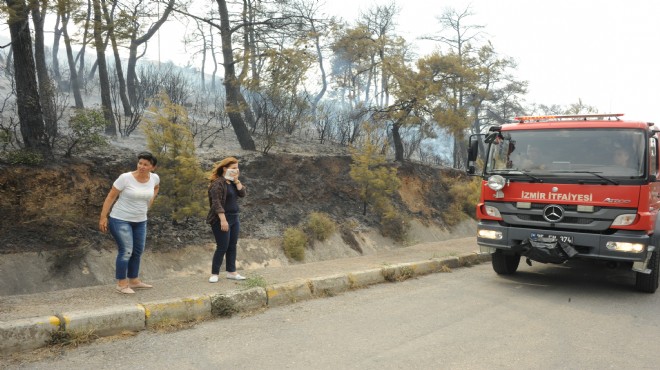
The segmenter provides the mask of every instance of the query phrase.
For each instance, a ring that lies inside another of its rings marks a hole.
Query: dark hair
[[[150,161],[150,163],[154,166],[158,165],[157,164],[157,158],[150,153],[151,152],[140,152],[137,157],[139,161],[139,159],[144,159]]]

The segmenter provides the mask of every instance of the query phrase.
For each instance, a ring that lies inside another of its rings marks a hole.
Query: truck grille
[[[560,228],[568,230],[578,230],[588,232],[601,232],[606,231],[610,227],[613,220],[618,216],[625,213],[635,213],[636,209],[630,209],[610,207],[594,207],[594,212],[577,212],[577,205],[557,204],[564,208],[564,217],[559,223],[549,223],[543,216],[543,209],[549,204],[539,203],[532,203],[530,208],[522,209],[516,208],[516,203],[508,202],[489,202],[487,204],[498,208],[505,224],[539,228]]]
[[[565,211],[570,212],[577,212],[577,205],[568,205],[560,204],[564,209]],[[548,204],[538,203],[532,203],[531,208],[532,209],[536,209],[543,210],[547,205]],[[594,206],[594,214],[604,208],[602,207]],[[511,204],[515,207],[515,203]]]
[[[585,225],[591,223],[595,220],[593,218],[573,217],[565,217],[560,223],[581,224]],[[517,215],[518,218],[522,220],[540,222],[547,222],[542,216],[534,215],[529,215],[523,214],[521,215]]]

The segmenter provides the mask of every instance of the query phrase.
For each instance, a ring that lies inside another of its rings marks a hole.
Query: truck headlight
[[[501,190],[506,184],[506,180],[503,176],[499,175],[493,175],[488,178],[487,185],[491,190],[497,191]]]
[[[606,249],[613,250],[623,252],[627,252],[640,253],[644,251],[645,245],[640,243],[618,242],[610,241],[606,243]]]
[[[635,222],[637,215],[635,214],[624,214],[617,216],[614,220],[611,226],[625,226],[633,224]]]
[[[503,236],[501,232],[499,231],[483,229],[478,229],[477,234],[479,238],[490,239],[501,240]]]

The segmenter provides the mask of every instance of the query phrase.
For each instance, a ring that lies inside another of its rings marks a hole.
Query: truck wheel
[[[505,254],[502,250],[498,250],[491,255],[492,259],[492,264],[494,271],[498,274],[505,275],[514,274],[517,270],[520,260],[520,255],[516,254]]]
[[[645,274],[638,272],[636,274],[636,289],[639,291],[649,293],[655,293],[657,289],[659,284],[659,280],[660,260],[658,256],[658,250],[653,252],[647,268],[651,269],[651,273]]]

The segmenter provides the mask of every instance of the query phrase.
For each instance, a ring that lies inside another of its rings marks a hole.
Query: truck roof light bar
[[[515,117],[515,121],[520,123],[539,122],[570,120],[583,120],[585,121],[589,119],[611,119],[613,118],[619,121],[619,117],[625,115],[621,113],[610,113],[608,114],[594,114],[572,115],[556,115],[534,116],[523,116]]]

